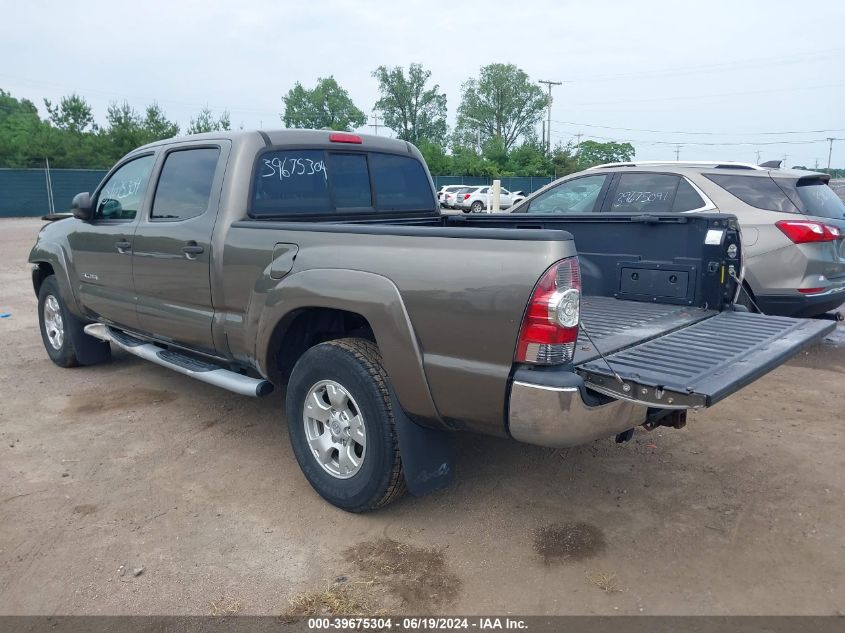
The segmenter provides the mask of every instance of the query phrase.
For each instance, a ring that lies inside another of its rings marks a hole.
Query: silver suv
[[[786,316],[814,316],[833,310],[845,302],[845,205],[828,185],[829,176],[821,173],[728,162],[667,162],[618,163],[602,165],[557,180],[512,208],[511,212],[536,214],[635,213],[650,214],[712,212],[731,213],[739,219],[745,263],[744,290],[738,299],[752,310],[758,307],[762,312]]]

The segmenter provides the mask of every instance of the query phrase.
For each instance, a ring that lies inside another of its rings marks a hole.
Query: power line
[[[584,135],[588,138],[605,141],[622,142],[627,142],[645,145],[671,145],[675,146],[680,145],[724,147],[725,146],[759,146],[782,145],[805,145],[825,142],[829,139],[813,139],[782,141],[737,141],[715,142],[693,141],[684,141],[681,143],[671,140],[656,140],[636,139],[621,137],[610,137],[594,135]],[[555,138],[563,139],[568,137],[561,136],[564,132],[557,131]]]
[[[808,134],[845,131],[845,128],[833,129],[822,129],[798,131],[766,132],[722,132],[700,131],[661,130],[641,128],[615,127],[611,126],[556,120],[552,119],[552,122],[580,127],[585,127],[624,131],[673,134],[717,136],[738,135],[775,135]]]

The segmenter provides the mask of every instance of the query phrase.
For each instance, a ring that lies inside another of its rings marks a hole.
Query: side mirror
[[[71,213],[77,218],[84,221],[88,221],[92,219],[93,215],[93,210],[92,201],[89,193],[86,192],[76,194],[74,197],[71,204]]]

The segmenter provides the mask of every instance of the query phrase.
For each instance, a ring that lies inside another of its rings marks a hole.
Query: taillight
[[[525,313],[521,326],[515,356],[516,362],[550,365],[570,362],[573,358],[578,335],[580,312],[580,270],[577,256],[559,261],[550,267],[542,276],[535,287]]]
[[[787,220],[781,220],[774,224],[792,241],[797,244],[817,242],[829,242],[837,240],[841,235],[840,228],[813,221]]]
[[[470,198],[471,196],[471,194],[464,194],[464,198],[462,199],[466,200]]]
[[[338,133],[331,133],[329,137],[330,142],[361,144],[363,139],[360,136],[348,133],[336,132]]]

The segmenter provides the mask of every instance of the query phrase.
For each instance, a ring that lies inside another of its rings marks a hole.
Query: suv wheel
[[[478,200],[474,202],[473,202],[469,210],[473,213],[481,213],[484,208],[484,205],[482,201]]]
[[[405,484],[387,379],[378,349],[374,343],[363,339],[347,338],[322,343],[307,350],[295,365],[287,388],[286,411],[290,439],[295,456],[307,480],[322,497],[337,507],[352,512],[362,512],[382,507],[404,494]]]

